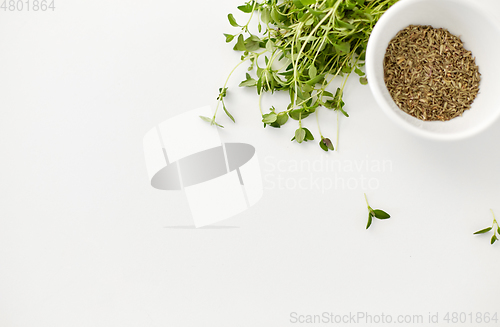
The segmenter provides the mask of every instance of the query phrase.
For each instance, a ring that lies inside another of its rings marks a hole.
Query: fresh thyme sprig
[[[488,227],[480,230],[473,233],[474,235],[487,233],[488,232],[492,230],[493,230],[493,234],[490,241],[490,244],[494,244],[497,241],[500,234],[500,227],[495,217],[494,213],[492,209],[490,209],[491,212],[493,216],[493,222],[491,227]],[[498,236],[497,234],[498,232]]]
[[[231,71],[219,93],[216,109],[213,118],[201,117],[211,123],[223,127],[215,121],[220,103],[228,116],[234,121],[224,104],[223,100],[226,95],[228,80],[238,66],[245,62],[249,63],[248,71],[253,72],[255,77],[248,73],[239,86],[256,88],[263,125],[278,128],[287,123],[288,118],[298,121],[298,127],[292,140],[301,143],[315,139],[312,133],[302,126],[302,120],[315,112],[320,138],[319,146],[325,151],[338,150],[340,114],[348,117],[342,100],[347,79],[354,72],[359,75],[361,84],[366,84],[367,80],[362,70],[368,39],[375,24],[383,13],[398,0],[266,0],[259,2],[251,0],[237,8],[243,12],[251,15],[244,25],[239,24],[232,14],[228,15],[229,24],[241,30],[235,34],[224,34],[227,43],[236,40],[233,49],[242,52],[241,60]],[[337,134],[335,147],[330,139],[322,135],[317,111],[321,107],[337,111]],[[290,102],[286,109],[277,112],[273,106],[267,113],[263,111],[261,105],[262,93],[284,91],[289,93]],[[327,90],[330,84],[338,75],[343,78],[339,87],[333,93]],[[252,33],[249,28],[252,22],[257,24],[258,35]]]
[[[368,210],[368,220],[366,228],[367,230],[371,225],[374,217],[375,218],[380,219],[382,220],[390,218],[390,215],[386,212],[380,209],[372,209],[368,202],[366,194],[364,194],[364,195]]]

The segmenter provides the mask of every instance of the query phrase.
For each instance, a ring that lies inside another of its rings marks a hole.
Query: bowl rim
[[[397,16],[405,8],[423,0],[400,0],[388,9],[381,17],[375,25],[368,41],[366,53],[366,74],[369,87],[376,102],[381,109],[394,123],[416,135],[430,139],[448,141],[465,139],[480,133],[489,127],[497,120],[500,115],[500,110],[493,114],[491,119],[488,119],[464,131],[460,131],[444,134],[422,129],[408,122],[393,111],[382,94],[382,90],[386,88],[385,82],[381,86],[373,76],[376,76],[374,58],[375,47],[386,26],[390,25],[392,18]],[[478,6],[468,0],[431,0],[434,2],[442,1],[447,2],[452,2],[455,4],[459,4],[477,11],[487,20],[489,24],[495,26],[500,36],[500,26],[485,9]]]

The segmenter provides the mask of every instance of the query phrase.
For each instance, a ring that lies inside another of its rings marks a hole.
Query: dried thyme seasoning
[[[395,103],[405,112],[419,119],[426,121],[435,120],[446,121],[461,115],[465,110],[469,109],[479,91],[480,73],[471,52],[465,49],[460,38],[452,34],[446,29],[420,25],[410,25],[399,32],[390,42],[384,58],[384,77],[386,85]]]

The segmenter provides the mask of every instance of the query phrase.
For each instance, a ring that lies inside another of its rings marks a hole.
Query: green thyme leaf
[[[317,70],[315,66],[313,65],[312,64],[309,68],[308,73],[309,73],[309,77],[312,79],[314,79],[317,75]]]
[[[346,54],[350,52],[350,43],[348,42],[342,42],[338,44],[333,44],[333,45],[337,51],[341,54]]]
[[[199,116],[201,119],[207,122],[212,123],[212,119],[208,117],[204,116]]]
[[[223,128],[225,127],[217,123],[214,119],[204,116],[199,116],[201,119],[205,121],[210,123],[211,125],[215,125],[219,127]]]
[[[485,228],[481,230],[475,232],[472,234],[481,234],[489,232],[492,228],[493,227],[487,227],[489,228]]]
[[[390,218],[390,215],[384,211],[379,209],[375,209],[374,211],[373,209],[374,216],[379,219],[386,219]]]
[[[324,79],[325,75],[326,74],[322,74],[318,75],[306,82],[306,85],[311,85],[311,86],[321,82]],[[309,96],[305,97],[303,98],[305,99],[309,98],[307,97]]]
[[[329,150],[334,151],[334,147],[332,141],[328,138],[324,138],[323,141]]]
[[[359,75],[359,76],[363,76],[366,74],[358,68],[355,68],[355,73]]]
[[[321,148],[322,149],[327,152],[328,150],[334,151],[334,147],[330,139],[328,138],[322,138],[319,144]]]
[[[245,5],[238,6],[237,8],[243,12],[246,13],[251,13],[253,8],[253,7],[250,3],[246,3]]]
[[[303,6],[312,5],[316,3],[316,0],[300,0],[300,2]]]
[[[282,112],[278,114],[277,117],[276,123],[279,125],[284,125],[288,120],[288,116],[286,112]]]
[[[345,117],[349,117],[349,116],[343,109],[343,107],[338,107],[338,108]]]
[[[269,124],[274,123],[277,119],[278,115],[275,113],[267,113],[269,114],[264,114],[263,117],[262,122],[266,123],[264,124]]]
[[[247,51],[255,51],[259,49],[261,40],[257,37],[253,35],[252,35],[244,41],[245,47]]]
[[[267,24],[271,22],[271,18],[269,9],[268,8],[264,8],[262,9],[261,10],[261,19],[264,24]]]
[[[276,23],[280,23],[280,22],[285,20],[286,18],[286,16],[282,15],[277,9],[274,5],[273,8],[271,10],[271,17],[274,21]]]
[[[292,0],[293,4],[295,5],[297,9],[300,9],[304,7],[304,6],[300,0]]]
[[[372,222],[372,217],[371,213],[369,213],[368,218],[368,220],[366,228],[367,229],[371,226]]]
[[[234,50],[239,51],[245,51],[247,50],[245,44],[244,38],[242,34],[241,33],[238,37],[237,42],[233,48]]]
[[[239,85],[241,87],[248,87],[255,86],[257,82],[257,81],[250,76],[250,74],[246,73],[246,80],[242,81]]]
[[[226,114],[233,122],[234,124],[235,122],[235,121],[234,117],[230,114],[225,105],[223,101],[222,103],[223,107],[223,109]]]
[[[324,150],[326,153],[329,150],[325,143],[324,144],[324,139],[320,140],[319,144],[320,148]]]
[[[305,139],[306,135],[306,131],[302,128],[298,128],[295,132],[295,139],[298,143],[302,143]]]
[[[338,26],[339,27],[345,29],[355,29],[355,26],[349,23],[342,20],[338,20],[336,21]],[[348,52],[347,50],[346,52]]]
[[[226,43],[231,42],[234,38],[235,36],[233,35],[224,33],[224,35],[226,39]]]
[[[233,15],[234,14],[229,13],[231,14],[228,14],[228,19],[230,24],[234,27],[239,27],[239,26],[236,21]]]
[[[304,128],[302,129],[304,130],[306,134],[305,135],[304,141],[310,141],[314,140],[314,136],[312,134],[309,130],[310,129]]]

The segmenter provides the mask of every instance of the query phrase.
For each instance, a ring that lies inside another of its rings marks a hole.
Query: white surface
[[[166,166],[166,162],[165,155],[163,151],[163,147],[161,143],[159,134],[156,125],[144,135],[143,142],[145,161],[145,163],[150,181],[156,173]]]
[[[184,188],[187,197],[196,227],[204,226],[218,222],[242,212],[248,208],[245,198],[245,194],[239,180],[236,169],[220,177],[195,185]]]
[[[500,151],[497,144],[500,136],[499,122],[481,134],[462,142],[443,143],[420,139],[396,127],[377,107],[368,87],[349,81],[344,99],[351,118],[341,120],[340,152],[323,154],[317,144],[300,145],[289,142],[296,127],[292,121],[283,129],[262,128],[255,92],[235,87],[244,79],[245,68],[240,69],[230,83],[227,104],[238,124],[220,115],[226,128],[219,133],[224,142],[246,142],[256,146],[264,177],[264,197],[256,205],[217,228],[192,229],[188,204],[182,192],[162,192],[150,187],[143,156],[142,137],[153,125],[192,108],[214,104],[218,89],[240,56],[224,43],[223,33],[236,31],[227,23],[226,14],[237,12],[238,1],[173,3],[164,1],[85,1],[56,1],[55,13],[0,13],[0,146],[2,150],[0,199],[0,323],[1,327],[110,326],[292,326],[289,313],[307,314],[365,312],[374,315],[424,315],[439,312],[441,319],[446,312],[500,312],[499,245],[490,246],[488,238],[471,233],[491,224],[490,207],[500,216]],[[383,208],[393,216],[388,221],[375,221],[369,231],[365,230],[367,212],[362,193],[366,192],[373,207]],[[323,109],[320,114],[324,135],[335,137],[335,115]],[[283,106],[288,95],[264,96],[263,106]],[[496,0],[478,2],[499,18],[500,6]],[[316,133],[314,119],[307,119],[304,124]]]
[[[393,121],[402,127],[418,135],[438,140],[457,140],[466,138],[481,132],[491,126],[500,114],[500,97],[498,96],[500,68],[498,64],[498,53],[500,53],[500,43],[491,40],[498,40],[500,33],[500,25],[489,12],[492,8],[485,8],[470,0],[405,0],[394,5],[378,22],[371,35],[367,50],[366,69],[370,87],[379,106]],[[430,25],[436,28],[445,28],[455,35],[460,36],[465,48],[471,51],[481,73],[480,92],[472,104],[470,110],[465,111],[462,116],[445,122],[437,121],[422,121],[407,114],[400,110],[391,97],[384,83],[383,62],[388,44],[396,34],[410,24],[419,25]]]
[[[183,109],[184,113],[164,121],[159,124],[159,129],[166,151],[169,162],[173,163],[183,158],[202,151],[216,147],[221,145],[220,137],[216,129],[199,118],[199,116],[212,117],[213,113],[209,106],[195,109],[187,107]]]
[[[256,154],[251,159],[239,168],[245,191],[250,206],[254,205],[262,198],[263,194],[263,187],[262,172],[260,168],[260,163]]]

